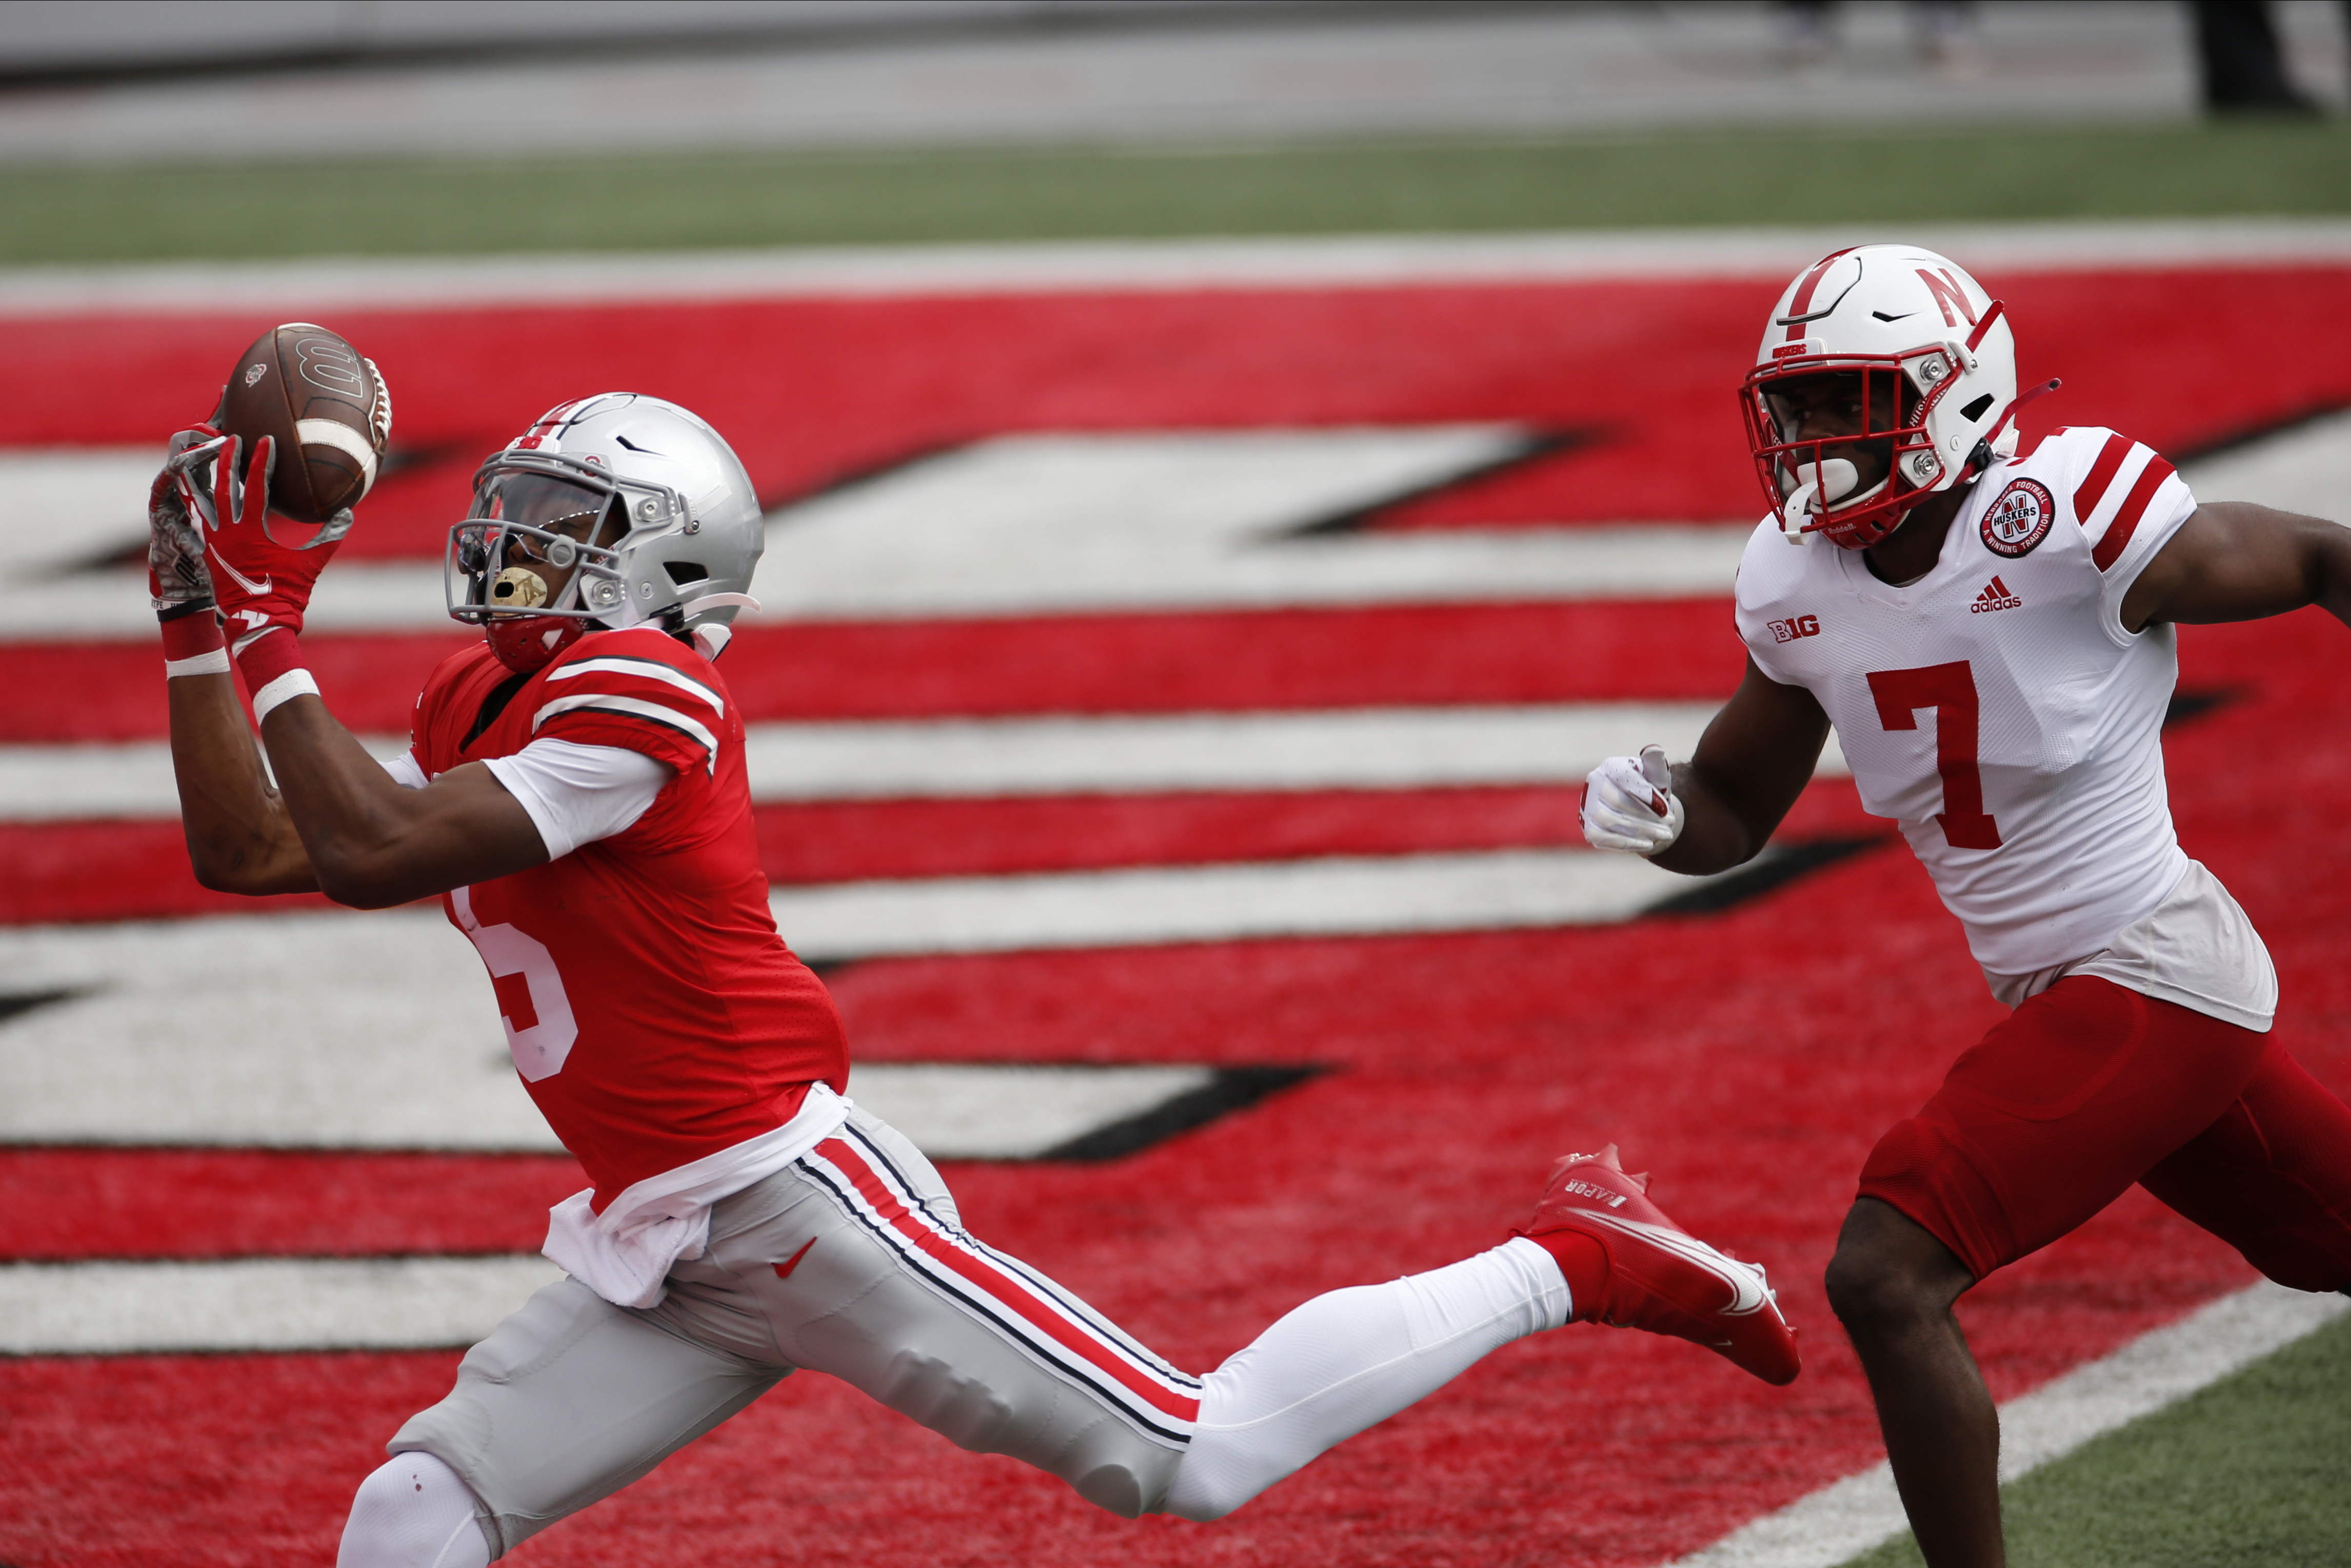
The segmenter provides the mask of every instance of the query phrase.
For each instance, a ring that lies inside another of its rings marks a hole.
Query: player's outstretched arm
[[[171,744],[187,845],[197,881],[209,889],[253,895],[312,891],[318,886],[305,851],[277,792],[270,783],[229,674],[177,674],[167,681]]]
[[[264,736],[289,818],[320,891],[337,902],[360,908],[385,908],[541,864],[549,858],[546,845],[530,816],[486,766],[474,762],[448,770],[423,789],[406,789],[392,778],[314,695],[302,695],[277,705],[264,719]]]
[[[263,499],[271,448],[265,439],[247,467],[240,440],[203,428],[180,433],[150,495],[150,591],[164,637],[174,761],[192,860],[204,886],[250,894],[319,890],[336,901],[365,908],[392,905],[545,862],[549,852],[529,815],[484,766],[455,768],[425,789],[409,789],[394,779],[324,707],[298,644],[312,587],[350,521],[347,512],[304,546],[280,544],[268,534]],[[264,768],[228,671],[240,668],[262,728],[271,768]]]
[[[2315,603],[2351,624],[2351,529],[2333,522],[2246,503],[2201,504],[2142,570],[2124,596],[2119,614],[2123,627],[2135,632],[2155,622],[2216,623],[2264,618]]]
[[[316,887],[305,852],[262,761],[235,689],[204,542],[191,498],[196,494],[193,467],[210,433],[191,430],[173,436],[170,459],[150,490],[150,601],[158,614],[165,662],[171,744],[187,844],[196,878],[206,888],[251,895],[308,891]]]
[[[1811,693],[1801,687],[1782,685],[1766,677],[1750,658],[1740,688],[1708,725],[1691,760],[1673,766],[1673,791],[1686,812],[1682,831],[1669,846],[1651,856],[1656,864],[1687,874],[1705,874],[1735,867],[1758,854],[1811,779],[1830,729],[1828,719]]]

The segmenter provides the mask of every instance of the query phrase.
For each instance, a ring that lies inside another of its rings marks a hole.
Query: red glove
[[[243,440],[200,425],[181,434],[193,439],[168,464],[187,510],[204,519],[204,557],[213,591],[259,718],[288,696],[316,691],[296,643],[318,577],[351,526],[352,515],[347,507],[300,547],[277,541],[269,527],[266,497],[276,453],[273,437],[259,438],[249,464],[241,463]]]

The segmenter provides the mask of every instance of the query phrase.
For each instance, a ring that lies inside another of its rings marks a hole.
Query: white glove
[[[1587,777],[1581,807],[1581,821],[1586,841],[1595,849],[1652,856],[1670,846],[1678,837],[1685,821],[1684,805],[1673,793],[1670,768],[1662,747],[1646,747],[1637,758],[1619,756],[1607,758]]]

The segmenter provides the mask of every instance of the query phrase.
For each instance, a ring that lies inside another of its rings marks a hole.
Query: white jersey
[[[1966,932],[1975,959],[1995,977],[2032,977],[2105,951],[2179,888],[2189,866],[2169,818],[2159,734],[2178,672],[2174,632],[2167,623],[2127,633],[2118,616],[2126,588],[2196,507],[2186,484],[2149,448],[2100,428],[2057,431],[2027,457],[1992,466],[1962,505],[1932,570],[1901,588],[1878,581],[1858,553],[1816,542],[1792,549],[1770,518],[1745,549],[1737,586],[1737,626],[1764,674],[1810,690],[1831,719],[1867,811],[1894,819]],[[2226,988],[2253,1000],[2269,971],[2262,953],[2260,975]]]

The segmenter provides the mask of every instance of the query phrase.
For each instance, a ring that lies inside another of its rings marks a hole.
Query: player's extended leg
[[[2228,1241],[2268,1278],[2294,1289],[2333,1292],[2351,1288],[2351,1107],[2324,1087],[2273,1041],[2241,1095],[2212,1126],[2148,1172],[2141,1184],[2174,1210]]]
[[[1849,1332],[1868,1375],[1896,1480],[1924,1556],[1932,1568],[1996,1568],[2004,1561],[1999,1530],[1995,1416],[1949,1305],[1975,1281],[2077,1228],[2217,1118],[2241,1092],[2264,1052],[2263,1036],[2094,977],[2071,977],[2029,1000],[1961,1057],[1919,1113],[1894,1126],[1873,1150],[1826,1280],[1832,1305]]]
[[[1624,1173],[1613,1145],[1597,1155],[1572,1155],[1555,1163],[1531,1223],[1512,1241],[1445,1269],[1317,1297],[1292,1312],[1205,1379],[1195,1438],[1164,1504],[1167,1511],[1199,1521],[1220,1518],[1344,1439],[1417,1402],[1502,1343],[1573,1320],[1642,1329],[1692,1340],[1775,1385],[1792,1381],[1800,1367],[1793,1340],[1761,1268],[1734,1261],[1683,1231],[1646,1197],[1647,1177]]]
[[[1795,1375],[1794,1349],[1759,1270],[1733,1262],[1673,1227],[1609,1155],[1562,1162],[1527,1237],[1430,1273],[1321,1296],[1292,1312],[1205,1380],[1186,1378],[1040,1273],[964,1232],[936,1172],[898,1134],[862,1113],[772,1186],[721,1206],[708,1260],[673,1270],[671,1298],[658,1310],[700,1339],[739,1331],[744,1353],[831,1373],[971,1450],[1008,1454],[1061,1477],[1089,1501],[1125,1516],[1162,1510],[1201,1521],[1222,1516],[1339,1441],[1416,1401],[1500,1343],[1562,1322],[1571,1312],[1560,1256],[1584,1299],[1575,1314],[1696,1338],[1780,1382]]]

